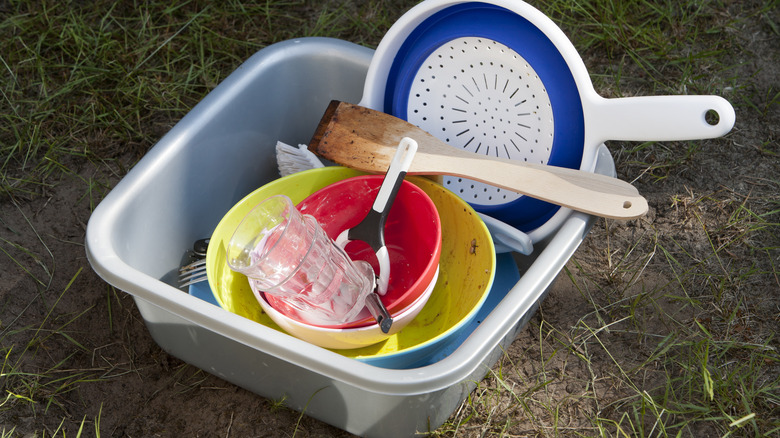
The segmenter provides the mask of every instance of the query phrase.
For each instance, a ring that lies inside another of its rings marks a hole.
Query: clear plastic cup
[[[340,324],[348,322],[355,318],[365,306],[365,299],[373,290],[373,270],[356,266],[343,250],[330,239],[314,217],[300,213],[287,196],[278,195],[267,199],[253,208],[241,222],[232,236],[227,249],[227,261],[230,268],[247,276],[251,286],[256,291],[279,296],[296,309],[300,320],[314,324]]]

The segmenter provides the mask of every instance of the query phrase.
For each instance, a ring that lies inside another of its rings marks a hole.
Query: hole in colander
[[[720,119],[719,115],[717,111],[711,109],[706,112],[704,116],[706,121],[709,125],[714,126],[718,125]]]

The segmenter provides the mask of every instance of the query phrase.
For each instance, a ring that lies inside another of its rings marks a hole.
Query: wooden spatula
[[[360,106],[338,101],[331,101],[309,145],[311,151],[338,164],[370,173],[382,173],[387,169],[402,137],[411,137],[418,142],[418,151],[407,174],[414,175],[448,175],[472,179],[590,214],[615,219],[632,219],[644,215],[648,209],[647,202],[632,185],[619,179],[573,169],[534,164],[480,155],[452,147],[410,123],[387,114]]]

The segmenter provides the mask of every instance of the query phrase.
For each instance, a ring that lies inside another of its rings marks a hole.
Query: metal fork
[[[207,279],[206,268],[206,252],[208,245],[210,239],[200,239],[194,242],[192,250],[189,251],[191,260],[195,260],[179,268],[179,287],[184,288],[196,283],[204,281]]]

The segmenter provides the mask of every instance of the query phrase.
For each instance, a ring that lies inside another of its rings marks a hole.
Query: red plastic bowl
[[[420,297],[431,282],[437,269],[441,252],[441,225],[438,212],[433,202],[425,192],[410,182],[403,181],[385,224],[385,243],[388,249],[391,264],[388,291],[381,299],[391,315],[398,314]],[[296,206],[301,212],[315,217],[329,236],[334,239],[343,231],[358,224],[370,210],[383,179],[383,175],[366,175],[346,179],[328,186],[312,194]],[[364,242],[352,241],[345,248],[351,259],[368,261],[377,271],[378,265],[374,251]],[[345,328],[360,327],[376,323],[370,316],[346,324],[323,326],[331,328]],[[274,308],[280,310],[286,308],[277,297],[266,295],[269,302]]]

